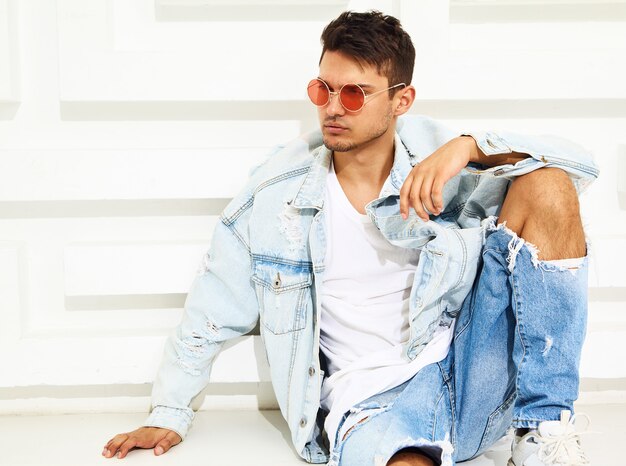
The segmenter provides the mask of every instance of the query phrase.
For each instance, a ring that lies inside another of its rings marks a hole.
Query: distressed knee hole
[[[344,441],[350,432],[358,425],[369,419],[370,416],[366,416],[366,417],[360,420],[354,425],[349,428],[345,433],[342,438],[342,441]]]

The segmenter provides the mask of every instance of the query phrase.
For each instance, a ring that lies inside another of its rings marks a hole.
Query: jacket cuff
[[[469,136],[473,138],[480,149],[486,156],[505,154],[514,152],[513,151],[504,140],[495,133],[478,131],[479,132],[464,133],[459,136]]]
[[[192,410],[188,408],[185,409],[175,408],[164,406],[156,406],[152,411],[150,415],[144,424],[145,427],[156,427],[169,429],[175,432],[184,440],[191,425],[194,415]]]

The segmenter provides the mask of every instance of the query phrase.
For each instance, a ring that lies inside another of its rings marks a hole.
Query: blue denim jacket
[[[293,444],[301,456],[311,463],[328,462],[328,450],[322,435],[324,413],[320,408],[320,389],[324,374],[324,361],[319,355],[320,286],[322,282],[326,244],[323,216],[324,190],[331,154],[323,145],[320,131],[315,131],[275,150],[265,163],[253,171],[245,188],[224,210],[216,227],[202,273],[195,279],[186,301],[183,319],[167,342],[162,363],[153,387],[153,410],[145,425],[165,427],[178,432],[184,439],[193,418],[190,402],[208,383],[212,363],[225,341],[251,332],[260,317],[260,333],[265,345],[273,386],[280,409],[290,428]],[[589,152],[568,141],[551,136],[529,137],[504,132],[471,134],[486,155],[524,152],[531,156],[515,164],[485,169],[472,163],[444,186],[444,211],[424,222],[413,213],[404,221],[399,213],[399,190],[412,167],[458,134],[432,119],[422,116],[405,116],[398,121],[393,167],[379,197],[366,206],[367,213],[391,244],[422,250],[410,297],[410,336],[406,349],[407,359],[414,359],[428,342],[438,326],[450,326],[474,280],[479,263],[484,231],[483,220],[499,212],[510,179],[542,167],[558,167],[568,172],[579,193],[599,174]]]

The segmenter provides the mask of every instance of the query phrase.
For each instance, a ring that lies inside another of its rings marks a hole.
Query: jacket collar
[[[379,197],[387,197],[391,195],[398,195],[404,181],[409,174],[415,164],[417,159],[408,149],[398,134],[396,132],[394,144],[395,144],[394,160],[392,168],[388,177],[384,184]]]
[[[332,154],[323,144],[312,151],[313,160],[306,176],[291,204],[294,208],[314,208],[319,210],[323,209],[326,178],[329,170]]]

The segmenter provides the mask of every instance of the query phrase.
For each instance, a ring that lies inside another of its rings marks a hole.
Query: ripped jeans
[[[481,454],[504,435],[510,427],[536,427],[542,420],[558,420],[562,409],[573,411],[573,403],[578,395],[580,354],[586,330],[588,261],[586,257],[573,269],[538,260],[536,250],[502,225],[496,227],[495,222],[487,229],[482,254],[483,262],[471,291],[465,300],[456,322],[455,334],[449,354],[443,361],[427,366],[402,385],[373,396],[357,405],[344,415],[329,466],[385,466],[394,453],[404,448],[415,447],[439,464],[449,466]]]

